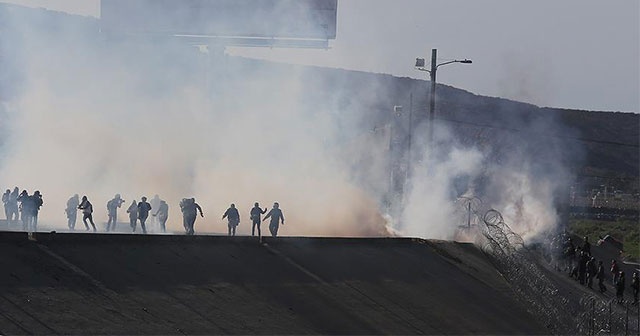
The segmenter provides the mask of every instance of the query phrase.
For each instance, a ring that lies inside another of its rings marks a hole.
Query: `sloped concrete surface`
[[[286,237],[259,241],[255,238],[247,237],[57,233],[39,233],[30,241],[26,233],[2,232],[0,236],[0,265],[3,271],[0,277],[0,334],[368,334],[549,334],[516,298],[508,284],[479,249],[470,244],[403,238],[318,238]]]

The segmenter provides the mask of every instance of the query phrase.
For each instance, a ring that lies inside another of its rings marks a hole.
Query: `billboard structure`
[[[212,38],[223,40],[226,45],[307,47],[326,47],[329,39],[336,39],[337,0],[101,0],[101,28],[103,32],[116,34],[170,36],[188,38]]]

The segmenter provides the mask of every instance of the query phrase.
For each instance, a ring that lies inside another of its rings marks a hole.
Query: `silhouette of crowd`
[[[43,198],[40,192],[36,191],[30,196],[26,189],[19,193],[19,188],[15,187],[13,191],[7,189],[2,198],[4,206],[6,219],[9,224],[22,222],[23,230],[31,232],[37,232],[38,214],[43,204]],[[164,200],[160,199],[159,195],[155,195],[149,202],[145,196],[141,197],[140,201],[132,200],[126,211],[129,217],[130,232],[135,233],[139,223],[142,234],[148,234],[148,225],[147,221],[151,215],[151,225],[159,231],[166,234],[166,224],[169,217],[169,204]],[[77,193],[67,199],[65,211],[68,229],[75,232],[78,212],[82,213],[82,221],[86,231],[98,232],[93,216],[94,206],[86,195],[81,198]],[[267,208],[262,209],[257,201],[249,212],[249,217],[252,223],[251,235],[255,236],[257,228],[257,235],[261,238],[261,222],[269,219],[269,230],[273,238],[277,236],[280,225],[284,225],[284,216],[278,202],[274,203],[272,209],[267,212]],[[202,207],[196,202],[195,198],[183,198],[179,204],[182,215],[183,227],[187,235],[194,235],[197,215],[204,217]],[[118,220],[118,211],[126,201],[118,193],[106,203],[107,215],[106,232],[116,232]],[[228,236],[235,236],[237,227],[240,223],[240,213],[235,204],[231,204],[221,217],[228,220]],[[266,213],[265,218],[260,217]]]
[[[592,247],[588,237],[584,236],[582,244],[575,244],[573,239],[565,231],[551,240],[552,262],[556,270],[567,272],[571,278],[593,290],[594,280],[597,280],[597,290],[601,293],[607,292],[607,277],[611,280],[610,284],[615,289],[616,301],[621,304],[624,302],[624,294],[627,282],[625,273],[620,267],[618,260],[612,259],[609,264],[605,264],[605,260],[597,260],[592,254]],[[633,273],[630,285],[632,291],[633,299],[632,304],[637,306],[640,286],[639,281],[640,276],[637,271]]]
[[[2,201],[4,205],[5,215],[8,222],[22,222],[23,230],[28,231],[36,231],[38,223],[38,214],[43,204],[43,198],[41,193],[37,189],[31,196],[26,189],[19,193],[19,188],[15,187],[12,192],[9,188],[6,190],[2,197]]]

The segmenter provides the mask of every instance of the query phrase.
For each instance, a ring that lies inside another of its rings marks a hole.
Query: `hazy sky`
[[[439,68],[437,82],[464,89],[480,95],[503,97],[545,106],[597,110],[640,112],[640,1],[634,0],[538,0],[534,1],[492,0],[339,0],[337,40],[330,42],[330,50],[257,49],[229,49],[230,54],[303,64],[309,64],[420,78],[426,78],[428,74],[416,71],[413,67],[416,57],[430,58],[430,49],[437,48],[440,62],[452,59],[467,58],[474,60],[472,65],[454,64]],[[1,0],[7,2],[58,10],[85,15],[99,16],[99,0]]]

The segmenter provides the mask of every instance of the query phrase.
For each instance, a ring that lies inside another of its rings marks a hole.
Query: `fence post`
[[[613,326],[612,321],[612,306],[613,300],[611,300],[609,301],[608,322],[608,327],[609,335],[613,334],[612,333]]]
[[[629,335],[628,334],[629,320],[629,305],[627,301],[625,304],[626,309],[625,326],[625,336]]]

